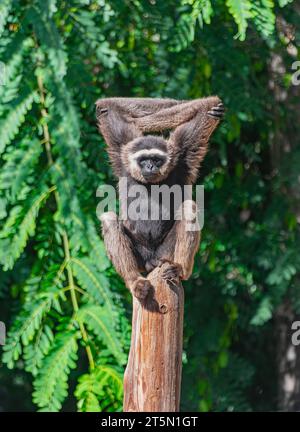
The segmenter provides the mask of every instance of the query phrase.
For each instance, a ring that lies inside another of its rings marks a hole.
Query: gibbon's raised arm
[[[224,109],[223,105],[218,97],[209,97],[211,98],[204,99],[201,108],[191,120],[177,127],[174,132],[170,135],[169,142],[170,148],[180,157],[184,157],[189,168],[188,183],[192,183],[196,181],[200,165],[207,151],[209,138],[221,120],[224,114]]]
[[[120,176],[122,167],[120,154],[121,146],[126,144],[130,141],[142,135],[141,131],[135,126],[134,122],[128,121],[121,111],[117,108],[113,107],[104,108],[103,105],[97,107],[97,115],[98,127],[108,147],[107,149],[112,165],[114,171],[117,176]]]
[[[215,97],[210,97],[206,98],[202,98],[189,101],[179,101],[179,103],[170,107],[166,107],[152,114],[136,119],[136,126],[143,132],[161,131],[167,129],[173,129],[184,123],[189,121],[199,113],[206,112],[216,104],[220,102],[219,98]]]
[[[108,98],[106,99],[101,99],[96,102],[96,112],[99,129],[105,140],[108,146],[108,152],[116,175],[120,175],[121,170],[120,147],[126,144],[130,141],[142,135],[142,132],[137,123],[137,118],[141,116],[148,116],[158,111],[181,103],[182,102],[171,99],[134,98]]]
[[[206,153],[207,143],[210,135],[217,125],[224,112],[223,106],[218,97],[210,97],[187,101],[178,101],[170,99],[132,98],[112,98],[97,100],[97,116],[99,128],[108,146],[108,151],[116,176],[120,175],[122,168],[120,154],[120,147],[141,136],[144,132],[159,131],[176,128],[170,137],[169,143],[175,153],[177,148],[188,159],[193,158],[192,167],[197,166],[192,172],[197,171],[200,163]],[[149,112],[153,114],[144,115]]]
[[[118,97],[114,98],[109,98],[99,99],[96,103],[97,116],[100,111],[104,112],[108,109],[117,110],[123,113],[127,117],[134,118],[147,116],[152,114],[160,110],[184,103],[186,101],[181,101],[173,99],[167,98],[135,98]]]

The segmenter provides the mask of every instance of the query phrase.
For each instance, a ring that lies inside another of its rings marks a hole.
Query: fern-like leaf
[[[42,298],[31,304],[23,310],[19,316],[14,320],[14,324],[11,330],[9,331],[6,343],[3,348],[4,352],[2,360],[7,364],[8,368],[13,368],[15,361],[17,361],[22,353],[22,345],[28,345],[32,340],[36,332],[40,327],[43,317],[51,309],[52,296],[47,296],[46,298]]]
[[[272,35],[274,31],[275,27],[275,21],[276,19],[274,9],[274,0],[257,0],[252,3],[253,19],[255,25],[258,30],[264,37],[268,37]]]
[[[2,117],[5,111],[10,108],[10,102],[18,97],[18,95],[20,88],[20,84],[22,80],[22,63],[24,60],[24,55],[31,44],[31,39],[24,37],[24,35],[18,33],[13,39],[9,45],[1,50],[1,44],[0,47],[1,60],[5,63],[4,76],[4,85],[0,85],[0,116]]]
[[[79,282],[79,285],[87,291],[88,295],[92,297],[97,303],[102,304],[104,303],[114,316],[114,306],[111,299],[111,293],[109,289],[109,284],[108,280],[105,275],[99,272],[89,258],[72,258],[72,262],[71,264],[75,275]]]
[[[203,24],[203,23],[210,24],[213,11],[212,5],[210,0],[183,0],[182,3],[184,5],[190,5],[192,8],[191,16],[195,19],[195,23],[197,19],[199,23],[202,28]]]
[[[188,46],[190,42],[194,41],[195,29],[195,19],[188,13],[183,13],[179,18],[175,26],[174,30],[174,34],[172,37],[172,51],[179,52]]]
[[[9,192],[10,201],[11,203],[15,201],[23,187],[25,183],[29,183],[32,182],[32,172],[37,162],[42,151],[41,143],[36,139],[31,140],[27,139],[22,141],[17,148],[12,147],[5,153],[3,158],[6,162],[1,169],[0,178],[0,189],[2,189]],[[29,188],[27,188],[27,195]],[[24,199],[24,196],[20,197]]]
[[[63,40],[60,36],[57,28],[52,17],[56,9],[57,9],[56,0],[37,0],[32,8],[28,13],[28,19],[32,21],[36,33],[39,39],[39,41],[46,49],[53,71],[59,81],[65,76],[67,69],[67,55]]]
[[[52,348],[44,360],[37,376],[34,382],[34,386],[35,390],[33,394],[33,400],[42,411],[59,411],[63,402],[67,395],[68,387],[68,379],[71,369],[76,367],[78,345],[77,343],[78,333],[74,331],[66,331],[62,333],[58,333],[54,340]]]
[[[12,5],[12,0],[2,0],[0,7],[0,36],[1,36],[4,30],[7,19],[9,15],[10,10]]]
[[[76,319],[87,324],[88,327],[96,336],[107,348],[116,359],[120,365],[125,364],[126,358],[120,338],[120,334],[116,330],[109,310],[105,307],[94,305],[90,305],[88,304],[80,309],[76,315]]]
[[[117,407],[121,405],[123,392],[122,374],[114,367],[109,365],[98,365],[96,369],[89,374],[86,374],[80,377],[75,393],[78,400],[78,409],[82,412],[100,412],[105,410],[114,411]]]
[[[111,265],[107,257],[103,241],[101,239],[99,234],[96,230],[94,225],[92,221],[88,221],[87,238],[90,244],[91,248],[90,255],[93,262],[99,271],[102,272],[107,269]]]
[[[36,220],[39,210],[52,191],[56,189],[54,186],[48,189],[43,184],[40,189],[35,190],[30,200],[29,199],[25,211],[19,206],[13,208],[9,217],[3,229],[0,233],[0,262],[3,266],[4,270],[11,269],[16,261],[20,256],[26,245],[29,237],[34,234],[36,226]]]
[[[225,0],[228,7],[229,11],[232,15],[235,21],[238,26],[238,33],[236,36],[241,40],[245,40],[248,23],[248,19],[253,17],[251,3],[249,0]]]
[[[279,0],[278,2],[280,7],[284,7],[288,5],[288,4],[293,2],[295,0]]]
[[[53,333],[51,329],[48,325],[43,325],[45,326],[40,326],[32,342],[25,346],[24,350],[25,370],[35,376],[37,375],[40,368],[41,368],[42,362],[44,358],[48,353],[50,349],[53,342],[54,337]]]
[[[15,107],[11,109],[8,115],[5,119],[1,121],[0,126],[0,154],[3,153],[7,145],[11,142],[18,132],[20,127],[25,120],[25,116],[27,112],[31,109],[33,103],[37,95],[35,91],[33,91],[22,96]]]

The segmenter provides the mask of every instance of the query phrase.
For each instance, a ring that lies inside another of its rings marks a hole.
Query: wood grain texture
[[[149,277],[154,289],[143,304],[133,297],[133,309],[131,345],[128,362],[124,378],[124,412],[174,412],[179,411],[181,380],[184,295],[181,283],[169,285],[161,279],[160,273],[169,264],[165,264],[160,268],[155,268]]]

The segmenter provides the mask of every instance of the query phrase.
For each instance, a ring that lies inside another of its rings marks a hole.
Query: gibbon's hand
[[[224,117],[225,109],[223,103],[219,103],[217,106],[213,107],[212,108],[212,109],[208,111],[208,115],[211,117],[215,118],[217,120],[222,120]]]

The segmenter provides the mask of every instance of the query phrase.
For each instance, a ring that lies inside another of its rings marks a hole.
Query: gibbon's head
[[[158,183],[167,177],[171,169],[170,158],[167,143],[162,137],[148,135],[148,136],[139,137],[130,142],[123,147],[122,157],[122,161],[127,170],[133,178],[142,183]]]

